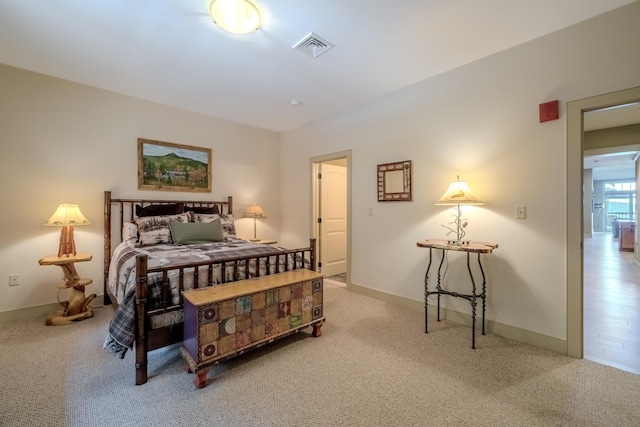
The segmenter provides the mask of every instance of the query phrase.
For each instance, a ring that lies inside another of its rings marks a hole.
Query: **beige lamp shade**
[[[264,219],[267,218],[261,206],[255,204],[251,204],[246,210],[243,215],[243,219],[244,218]]]
[[[209,4],[209,14],[214,23],[215,23],[228,32],[239,35],[246,34],[253,32],[260,28],[262,21],[261,12],[257,5],[249,0],[211,0]]]
[[[475,197],[471,191],[466,181],[461,181],[457,180],[450,183],[448,190],[445,193],[436,203],[436,205],[483,205],[484,203]]]
[[[54,213],[44,225],[47,226],[74,226],[89,225],[91,224],[84,216],[81,212],[77,204],[60,204]]]
[[[90,225],[91,224],[84,216],[81,212],[77,204],[60,204],[54,213],[44,225],[47,226],[62,226],[58,253],[58,257],[73,255],[74,257],[76,254],[76,249],[74,239],[74,226]]]

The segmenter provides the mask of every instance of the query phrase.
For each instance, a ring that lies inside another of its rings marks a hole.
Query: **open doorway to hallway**
[[[637,144],[637,141],[624,141],[629,129],[629,122],[595,129],[596,133],[611,133],[605,128],[617,128],[616,132],[596,143],[587,134],[589,123],[587,116],[592,113],[609,112],[637,103],[640,99],[640,87],[569,102],[567,109],[568,146],[567,177],[568,192],[567,199],[567,354],[574,357],[581,357],[635,372],[636,367],[617,361],[612,357],[608,361],[601,357],[604,352],[612,356],[622,348],[639,355],[634,339],[624,341],[622,335],[634,334],[629,327],[624,330],[624,322],[629,326],[638,323],[633,318],[637,304],[629,294],[619,295],[629,282],[635,286],[630,289],[636,289],[640,283],[637,275],[636,258],[633,254],[621,254],[618,240],[614,237],[606,217],[599,216],[594,225],[592,213],[597,209],[606,211],[606,200],[595,200],[591,179],[585,178],[594,166],[588,167],[585,155],[592,150]],[[605,231],[593,231],[592,225],[603,226]],[[630,297],[631,301],[630,312],[624,305]]]
[[[312,159],[313,182],[312,201],[312,213],[313,235],[317,240],[317,264],[320,272],[330,279],[347,285],[349,281],[349,249],[350,245],[349,222],[349,199],[349,176],[350,152],[346,152]]]

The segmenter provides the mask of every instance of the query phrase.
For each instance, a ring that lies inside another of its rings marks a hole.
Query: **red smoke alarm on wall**
[[[550,101],[539,105],[539,117],[540,123],[552,120],[559,119],[559,103],[558,99],[553,101]]]

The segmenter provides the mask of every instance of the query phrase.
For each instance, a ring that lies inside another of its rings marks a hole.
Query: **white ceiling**
[[[557,30],[629,3],[634,0],[255,0],[263,10],[264,20],[262,30],[239,37],[225,32],[211,21],[207,12],[207,0],[0,0],[0,62],[10,65],[240,123],[276,131],[289,131],[387,93]],[[336,46],[315,59],[291,48],[311,31]],[[303,103],[296,107],[289,105],[293,98]]]

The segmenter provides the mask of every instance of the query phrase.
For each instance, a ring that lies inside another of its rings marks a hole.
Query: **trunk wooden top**
[[[311,280],[322,277],[322,274],[306,269],[300,269],[291,271],[262,276],[258,278],[242,280],[204,288],[183,291],[183,298],[196,306],[217,301],[222,301],[244,295],[248,295],[298,282]]]

